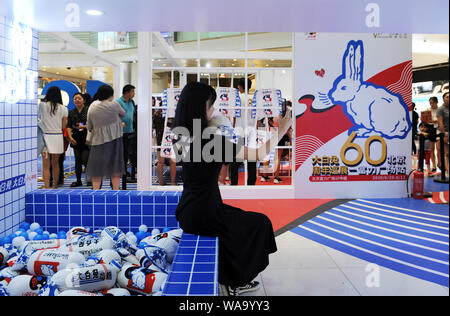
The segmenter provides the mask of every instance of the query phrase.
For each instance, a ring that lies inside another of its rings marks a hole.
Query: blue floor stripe
[[[364,200],[382,204],[390,205],[392,206],[406,208],[410,209],[423,211],[432,214],[449,216],[449,208],[448,204],[445,205],[441,204],[433,204],[423,200],[409,199],[406,198],[402,199],[364,199]],[[359,202],[363,202],[362,200],[356,200]],[[449,185],[447,184],[447,191]]]
[[[348,207],[355,207],[351,205],[348,205],[344,204],[339,206],[339,209],[343,209],[350,212],[357,214],[359,214],[373,218],[390,222],[402,225],[425,230],[442,234],[446,234],[448,237],[449,231],[449,230],[417,224],[404,221],[396,219],[386,217],[382,215],[372,214],[351,208]],[[375,213],[376,212],[370,211],[371,212]],[[416,222],[418,222],[417,219]]]
[[[345,213],[335,208],[326,213],[335,214],[357,220],[366,222],[370,224],[399,231],[401,232],[419,236],[421,237],[439,241],[449,243],[449,236],[442,236],[416,230],[412,229],[389,224],[376,221],[354,215],[352,214],[358,214],[354,212],[351,214]],[[360,214],[369,218],[369,214]],[[447,248],[444,248],[448,250],[448,245],[443,245]],[[389,222],[385,219],[382,220]]]
[[[387,205],[378,205],[365,202],[366,201],[357,200],[356,203],[363,204],[367,206],[370,206],[375,207],[408,215],[418,216],[427,218],[431,220],[446,221],[448,226],[449,221],[448,214],[442,214],[430,213],[429,210],[415,209],[410,211],[408,210],[403,210],[394,208]],[[447,218],[442,217],[439,215],[447,216]],[[417,211],[422,213],[413,212]],[[428,202],[427,202],[425,203],[432,204]]]
[[[393,250],[369,243],[331,230],[317,225],[312,222],[313,221],[308,221],[301,226],[303,226],[320,232],[335,239],[344,241],[350,244],[356,245],[362,248],[367,249],[404,262],[410,263],[417,266],[421,266],[439,272],[449,274],[449,266],[424,259],[416,257]]]
[[[391,232],[380,228],[376,228],[368,225],[367,221],[359,219],[359,221],[364,223],[357,223],[350,220],[339,217],[329,211],[320,216],[349,225],[353,226],[357,228],[362,229],[378,234],[408,242],[427,247],[439,250],[449,252],[449,246],[438,243],[431,241],[422,239],[418,237],[412,237],[398,234],[399,230],[397,228],[396,232]],[[342,213],[341,216],[348,218],[347,214]],[[380,224],[376,224],[376,226],[381,226]]]
[[[309,222],[318,223],[323,225],[329,227],[363,238],[369,240],[391,247],[430,258],[446,262],[450,261],[449,260],[449,255],[422,248],[412,245],[407,244],[381,237],[370,234],[338,224],[331,222],[321,218],[316,217]],[[373,232],[369,228],[368,231]]]
[[[292,232],[337,250],[378,265],[403,273],[428,281],[436,283],[444,286],[449,287],[449,278],[444,276],[439,275],[412,267],[380,257],[371,254],[351,247],[308,231],[299,226],[293,229]]]
[[[348,203],[348,205],[356,208],[360,208],[364,210],[373,212],[382,215],[390,216],[395,217],[402,219],[418,222],[425,224],[443,227],[448,229],[449,228],[449,224],[440,222],[432,221],[426,219],[413,217],[408,215],[404,215],[396,214],[385,211],[384,211],[377,209],[370,208],[371,205],[365,204],[363,205],[365,206],[355,204],[353,203]],[[418,214],[415,215],[417,216],[426,217]],[[357,202],[358,204],[362,204],[363,203]],[[441,222],[445,219],[440,219]],[[373,205],[376,207],[378,206]],[[382,207],[377,207],[380,208]]]

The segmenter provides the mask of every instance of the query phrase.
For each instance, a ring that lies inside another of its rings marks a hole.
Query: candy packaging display
[[[1,247],[0,248],[0,265],[2,265],[7,262],[8,258],[9,258],[9,254],[8,252],[5,248]]]
[[[47,284],[47,277],[42,276],[22,275],[18,275],[12,279],[7,288],[7,290],[10,296],[38,296],[39,291]]]
[[[148,268],[143,267],[131,264],[132,263],[126,263],[123,267],[118,276],[118,282],[119,286],[144,295],[150,295],[157,292],[162,291],[164,286],[167,279],[167,274],[162,272],[152,270]]]
[[[74,268],[67,268],[58,272],[52,276],[51,281],[57,286],[60,291],[69,290],[79,290],[89,292],[96,292],[112,288],[116,282],[117,276],[117,270],[108,265],[101,264],[91,266]]]
[[[129,232],[126,234],[116,227],[110,226],[92,233],[84,227],[74,227],[67,232],[61,231],[56,234],[49,234],[37,223],[23,223],[16,233],[0,238],[0,296],[128,296],[133,295],[158,296],[162,294],[182,233],[182,229],[170,230],[166,227],[161,234],[158,229],[153,229],[151,234],[147,232],[149,228],[145,225],[141,225],[136,233]]]
[[[30,257],[27,264],[27,268],[28,272],[32,275],[38,275],[51,276],[57,272],[71,265],[73,266],[77,266],[81,264],[85,261],[83,255],[79,253],[62,252],[58,252],[51,250],[42,250],[38,251],[35,251]]]

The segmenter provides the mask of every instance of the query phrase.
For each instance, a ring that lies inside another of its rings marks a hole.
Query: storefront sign
[[[66,105],[69,111],[75,108],[75,105],[73,101],[73,96],[80,91],[79,87],[72,82],[64,80],[56,80],[58,81],[53,81],[46,85],[40,94],[45,95],[50,87],[55,86],[59,88],[67,93],[69,97],[69,103]],[[106,84],[103,82],[95,80],[88,80],[86,83],[86,91],[93,99],[99,87]]]
[[[37,76],[37,72],[28,69],[31,60],[33,35],[31,29],[18,23],[13,23],[10,34],[11,42],[12,64],[0,65],[0,102],[4,102],[12,104],[16,104],[21,100],[31,100],[35,99],[35,84]]]
[[[0,194],[2,194],[19,188],[25,186],[26,183],[25,178],[25,174],[12,178],[0,181]]]

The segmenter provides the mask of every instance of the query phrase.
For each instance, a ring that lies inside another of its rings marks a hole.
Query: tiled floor
[[[416,278],[381,267],[374,266],[367,262],[322,245],[291,232],[286,232],[276,238],[278,249],[277,253],[270,256],[270,263],[267,269],[258,276],[257,280],[261,282],[261,288],[255,292],[243,294],[243,296],[416,296],[449,296],[449,288]]]

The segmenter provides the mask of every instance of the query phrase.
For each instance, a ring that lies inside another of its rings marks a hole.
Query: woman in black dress
[[[260,213],[248,212],[223,204],[218,184],[218,178],[222,165],[237,160],[251,160],[255,161],[265,156],[273,149],[280,139],[278,135],[274,135],[271,140],[257,150],[245,147],[242,140],[234,134],[230,124],[214,124],[212,118],[216,96],[215,90],[208,85],[196,82],[187,84],[180,96],[172,129],[175,136],[175,150],[177,154],[177,161],[182,160],[184,190],[176,211],[176,215],[182,229],[187,233],[206,236],[219,237],[219,282],[226,286],[230,295],[238,295],[244,292],[255,290],[259,287],[258,282],[252,280],[269,265],[269,254],[277,251],[272,224],[268,217]],[[287,115],[280,122],[280,138],[285,134],[291,123],[291,114],[289,110]]]
[[[86,105],[86,100],[83,94],[79,93],[76,93],[73,98],[74,103],[76,107],[69,112],[67,128],[69,140],[74,151],[75,159],[75,169],[77,181],[72,183],[70,187],[78,187],[83,185],[81,180],[82,176],[82,172],[83,164],[86,168],[89,155],[89,148],[86,143],[87,131],[86,126],[88,109]]]

